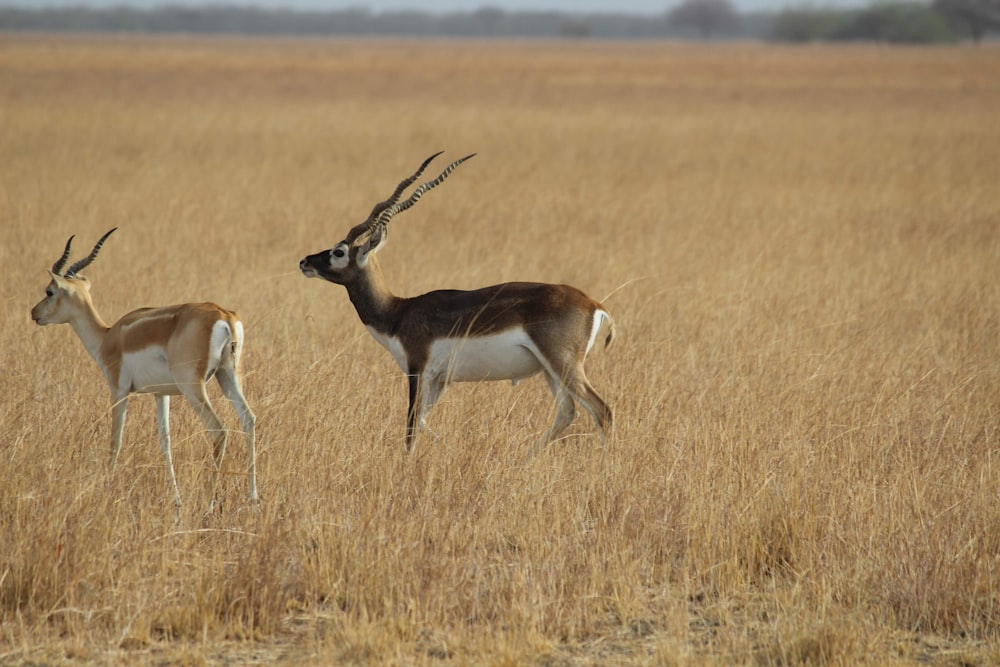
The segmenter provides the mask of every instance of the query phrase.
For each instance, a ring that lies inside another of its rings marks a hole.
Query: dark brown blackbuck
[[[411,450],[419,429],[426,427],[426,417],[451,382],[510,381],[514,382],[543,372],[556,401],[556,420],[541,439],[544,444],[558,437],[574,419],[576,401],[593,416],[605,441],[612,427],[612,411],[592,387],[584,371],[585,358],[598,339],[610,346],[616,328],[606,308],[577,288],[568,285],[525,282],[509,282],[473,290],[437,290],[413,297],[397,297],[388,287],[375,255],[388,240],[388,225],[394,216],[410,208],[429,190],[436,187],[472,155],[453,161],[438,177],[417,187],[407,199],[399,200],[440,152],[427,158],[413,175],[403,180],[388,199],[376,204],[365,221],[353,227],[344,239],[331,248],[305,257],[298,266],[306,277],[318,277],[345,287],[358,315],[370,334],[390,352],[409,380],[409,405],[405,440],[406,450]]]

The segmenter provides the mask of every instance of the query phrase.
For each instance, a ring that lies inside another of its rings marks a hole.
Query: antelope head
[[[89,266],[96,258],[105,241],[118,228],[113,228],[104,234],[88,256],[74,263],[63,273],[63,268],[68,261],[74,236],[69,237],[62,255],[53,265],[49,272],[50,282],[46,288],[46,297],[33,307],[31,313],[32,318],[38,325],[59,324],[69,322],[79,310],[80,306],[92,307],[90,292],[90,281],[79,272]]]
[[[417,187],[407,200],[400,201],[403,192],[416,181],[429,165],[442,152],[438,152],[427,158],[411,176],[401,181],[389,198],[376,204],[366,220],[352,228],[344,239],[330,249],[308,256],[300,261],[300,269],[306,277],[320,277],[336,284],[349,285],[355,281],[359,273],[365,270],[374,253],[384,247],[388,239],[388,224],[395,215],[410,208],[428,191],[443,182],[454,169],[476,154],[471,154],[453,162],[436,178]]]

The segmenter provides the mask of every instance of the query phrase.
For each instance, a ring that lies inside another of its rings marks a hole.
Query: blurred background
[[[498,0],[477,5],[456,0],[377,0],[370,2],[333,2],[326,0],[244,0],[230,3],[208,0],[7,0],[0,2],[0,30],[82,31],[211,34],[467,37],[544,37],[616,39],[762,40],[785,42],[839,41],[873,41],[895,43],[941,43],[995,39],[1000,29],[1000,4],[994,0],[829,0],[817,3],[794,0],[626,0],[618,3],[610,0]]]

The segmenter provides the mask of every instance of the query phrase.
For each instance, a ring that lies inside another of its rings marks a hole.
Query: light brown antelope
[[[212,303],[191,303],[159,308],[144,308],[130,312],[109,328],[93,304],[90,293],[90,281],[79,273],[95,260],[103,244],[116,228],[104,234],[87,257],[62,270],[69,257],[73,235],[67,242],[63,254],[52,267],[45,297],[31,311],[32,319],[39,325],[69,323],[101,370],[110,389],[113,415],[111,465],[113,473],[120,451],[129,395],[135,393],[152,393],[155,398],[159,438],[176,506],[180,508],[181,500],[172,460],[169,423],[170,396],[182,394],[205,424],[214,443],[210,509],[214,508],[216,486],[227,440],[226,431],[210,403],[205,385],[214,375],[237,412],[245,434],[248,453],[249,496],[252,503],[258,500],[255,475],[255,416],[247,403],[240,386],[239,365],[244,335],[243,326],[237,314]]]
[[[452,162],[437,178],[418,186],[407,200],[399,201],[404,191],[415,182],[438,153],[426,159],[414,174],[401,182],[388,199],[375,205],[366,221],[352,228],[344,239],[331,248],[303,258],[298,266],[306,277],[316,277],[345,286],[358,315],[370,334],[390,352],[409,379],[409,404],[405,442],[407,450],[411,450],[419,428],[425,428],[427,415],[451,381],[518,381],[543,371],[558,407],[555,421],[542,440],[547,443],[559,436],[574,418],[576,400],[594,417],[604,440],[612,427],[612,411],[591,386],[584,372],[585,357],[600,336],[608,346],[614,337],[614,322],[605,308],[578,289],[567,285],[510,282],[470,291],[440,290],[409,298],[395,296],[388,287],[374,254],[387,244],[387,226],[393,216],[413,206],[424,193],[440,184],[449,174],[472,155]]]

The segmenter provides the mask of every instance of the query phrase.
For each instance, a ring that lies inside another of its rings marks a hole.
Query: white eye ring
[[[343,270],[350,262],[349,249],[345,243],[339,243],[331,249],[327,257],[327,262],[331,270]]]

